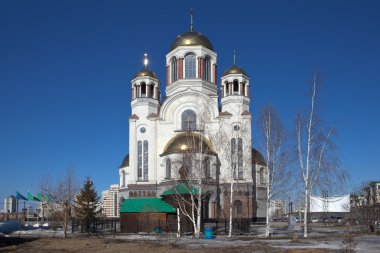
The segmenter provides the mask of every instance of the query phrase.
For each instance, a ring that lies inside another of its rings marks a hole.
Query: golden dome
[[[231,74],[242,74],[246,76],[248,76],[242,68],[235,66],[233,66],[229,68],[224,72],[223,76],[225,76]]]
[[[155,73],[154,72],[147,69],[143,69],[139,71],[135,76],[135,78],[137,77],[141,77],[148,76],[158,79]]]
[[[252,151],[252,165],[261,165],[266,166],[265,158],[264,157],[260,152],[253,148],[252,147],[251,153]]]
[[[201,153],[213,155],[215,152],[210,142],[206,138],[202,137],[198,134],[194,133],[181,133],[172,138],[166,145],[163,153],[160,155],[163,156],[175,153]]]
[[[186,46],[201,45],[211,50],[214,50],[212,45],[208,38],[200,33],[198,32],[187,32],[183,34],[178,36],[177,37],[172,44],[170,50],[171,51],[179,46]]]

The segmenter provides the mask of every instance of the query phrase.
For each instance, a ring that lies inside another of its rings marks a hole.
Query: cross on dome
[[[236,66],[236,51],[234,48],[233,53],[233,65]]]
[[[148,55],[146,52],[144,55],[144,68],[147,69],[149,61],[148,59]]]
[[[190,12],[190,31],[193,32],[193,10],[191,7]]]

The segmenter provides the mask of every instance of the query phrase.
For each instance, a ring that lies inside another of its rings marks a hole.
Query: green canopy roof
[[[120,210],[120,213],[175,213],[176,211],[174,207],[173,207],[169,204],[165,202],[160,198],[133,198],[129,199],[125,199]]]
[[[196,195],[198,194],[198,190],[194,187],[188,184],[186,184],[180,183],[182,184],[178,184],[174,187],[164,192],[163,193],[161,196],[173,195],[180,194],[180,195],[185,194],[189,194]]]

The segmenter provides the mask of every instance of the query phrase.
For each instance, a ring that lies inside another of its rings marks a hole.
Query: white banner
[[[316,196],[310,196],[310,211],[311,213],[316,212],[349,212],[350,210],[350,195],[345,195],[341,196],[322,197]]]

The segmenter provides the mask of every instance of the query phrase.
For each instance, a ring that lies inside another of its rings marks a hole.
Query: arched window
[[[146,140],[144,140],[143,145],[144,153],[144,157],[143,162],[144,160],[144,167],[143,165],[144,169],[144,180],[148,180],[148,141]]]
[[[243,179],[243,145],[242,138],[232,138],[231,141],[231,164],[233,171],[234,179]]]
[[[170,179],[171,177],[171,161],[172,160],[168,159],[166,161],[166,179]]]
[[[234,94],[238,95],[239,93],[239,84],[238,80],[234,80],[233,83],[233,94]]]
[[[261,167],[260,172],[260,182],[261,184],[265,184],[264,169],[265,168]]]
[[[186,55],[184,61],[185,59],[185,78],[196,78],[196,58],[195,54],[190,54]]]
[[[144,81],[143,83],[141,83],[140,87],[141,93],[141,97],[146,97],[146,87],[147,89],[146,84]]]
[[[208,56],[206,56],[204,62],[204,71],[203,75],[205,80],[210,81],[211,81],[211,58]]]
[[[225,96],[229,95],[229,84],[227,81],[224,83],[225,89],[226,93],[225,91]]]
[[[210,164],[211,166],[211,159],[209,158],[205,158],[204,163],[205,178],[208,179],[210,179],[211,175],[210,168],[211,168]]]
[[[172,83],[176,81],[177,81],[178,77],[177,68],[177,59],[175,58],[174,57],[171,61],[171,81]]]
[[[230,156],[232,170],[233,170],[234,179],[237,179],[237,164],[236,147],[236,140],[237,139],[233,138],[231,140],[231,158]]]
[[[234,208],[233,212],[235,217],[238,217],[242,215],[242,202],[239,200],[235,200],[233,204],[233,210]]]
[[[246,91],[246,84],[247,83],[243,82],[242,87],[241,95],[246,96],[247,96]]]
[[[137,172],[138,180],[142,180],[142,142],[140,141],[138,141],[137,146]]]
[[[238,179],[243,179],[243,147],[242,138],[238,138],[238,158],[237,156],[238,160]]]
[[[182,120],[181,125],[182,123],[181,128],[184,131],[191,131],[196,130],[196,115],[194,111],[190,110],[186,110],[182,113],[181,120]]]

